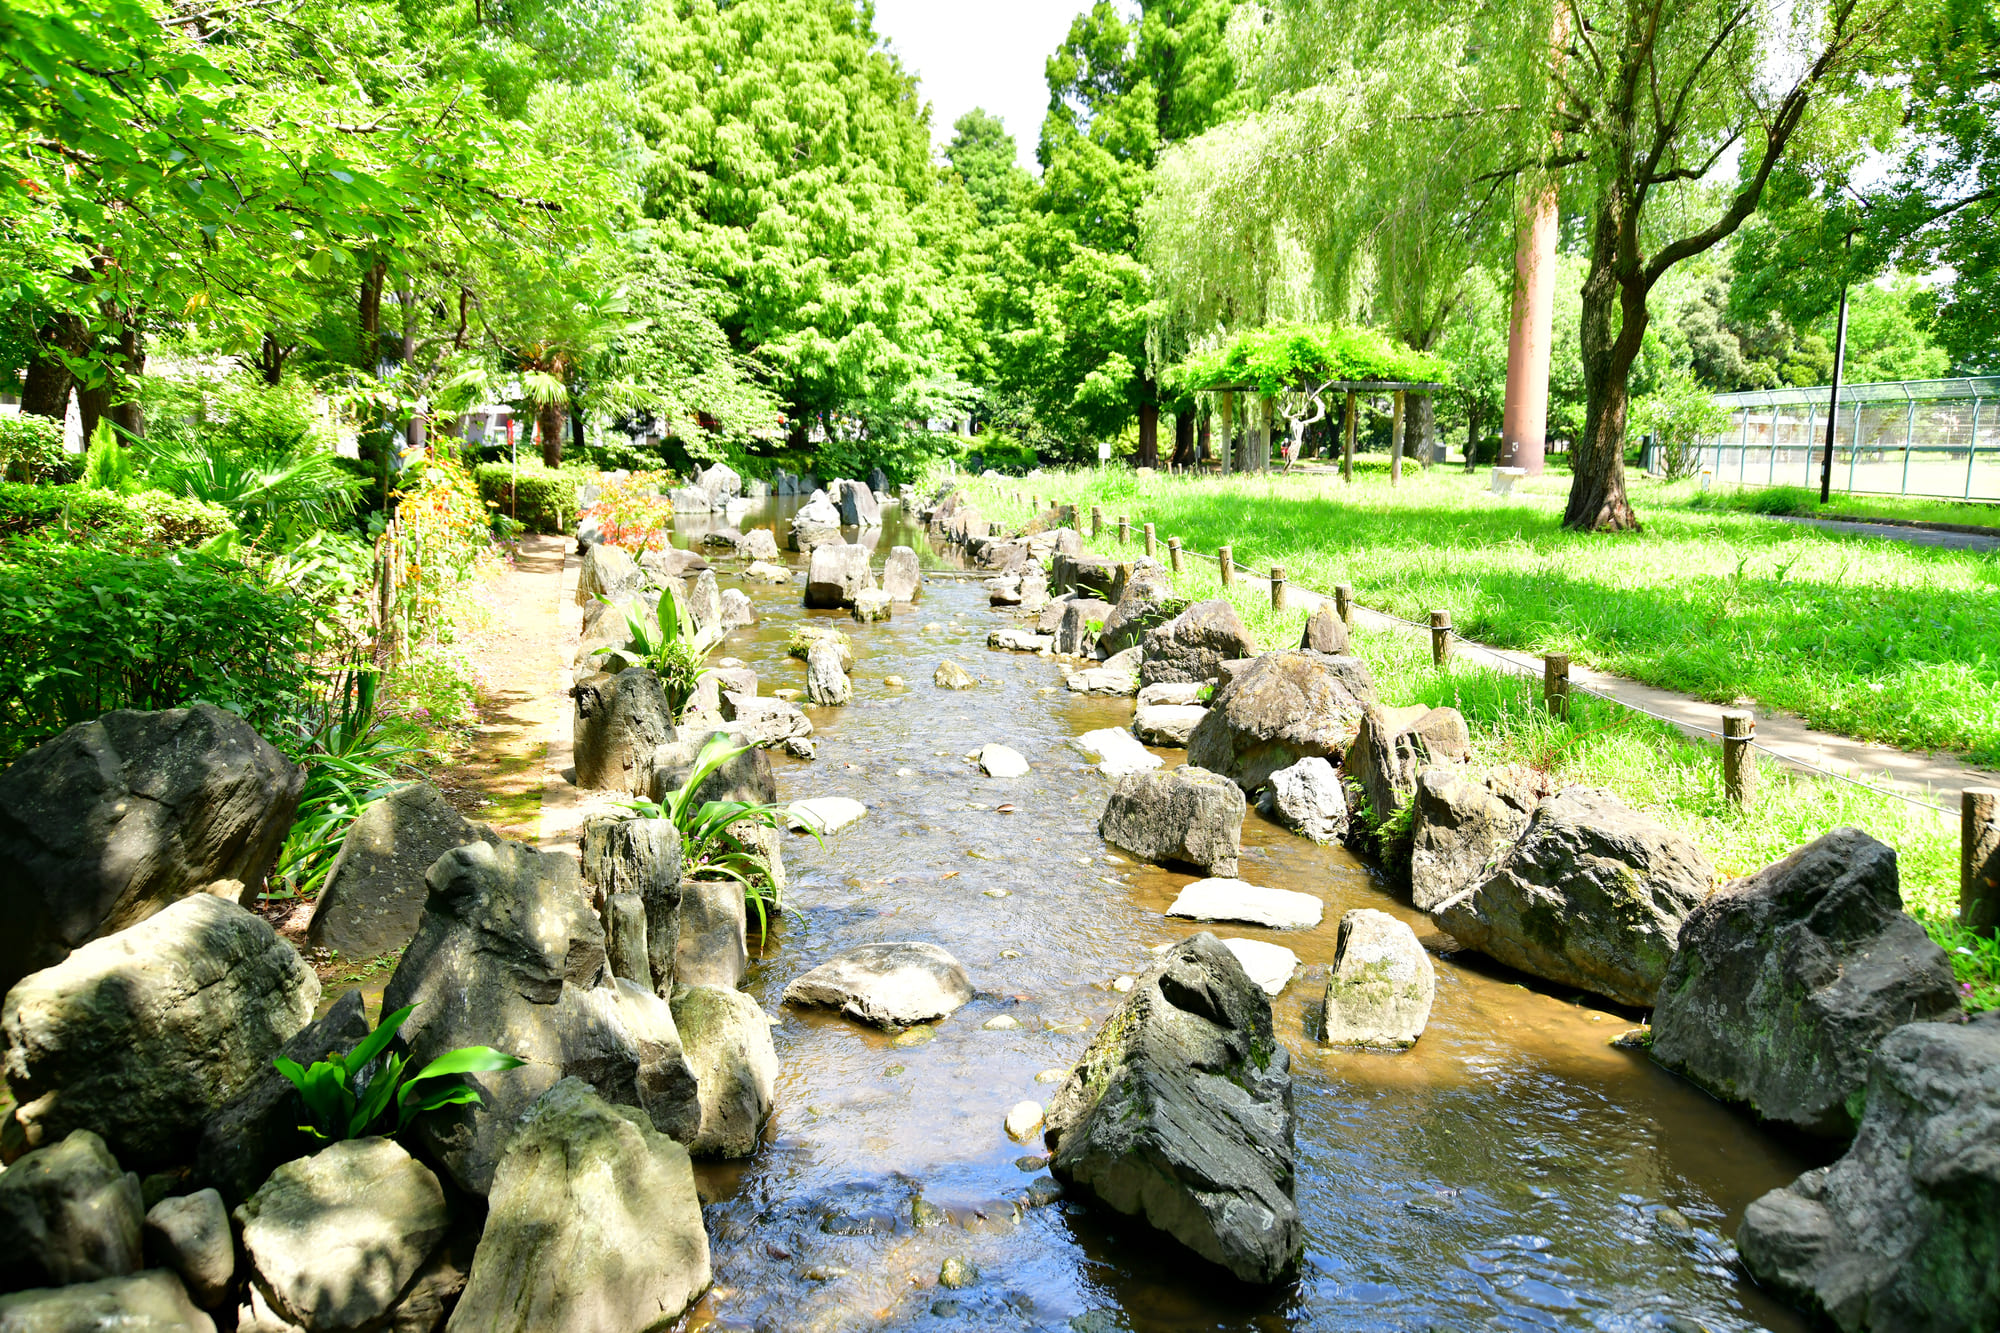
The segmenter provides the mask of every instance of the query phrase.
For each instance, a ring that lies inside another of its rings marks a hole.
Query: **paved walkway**
[[[1855,521],[1816,518],[1804,516],[1770,515],[1777,520],[1818,528],[1839,534],[1882,539],[1945,549],[1981,552],[2000,551],[2000,537],[1906,526]]]

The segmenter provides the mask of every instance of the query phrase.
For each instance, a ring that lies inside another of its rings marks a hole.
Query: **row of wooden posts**
[[[1973,787],[1961,792],[1961,924],[1985,934],[2000,926],[2000,788]],[[1755,717],[1751,709],[1731,709],[1721,710],[1721,754],[1725,794],[1734,805],[1747,810],[1755,804],[1759,770],[1754,757]],[[1571,701],[1570,657],[1562,654],[1543,655],[1543,704],[1550,714],[1567,720]],[[1429,626],[1434,667],[1443,668],[1449,663],[1453,629],[1449,610],[1430,611]],[[1283,566],[1271,565],[1269,576],[1271,605],[1278,613],[1288,609],[1287,575]],[[1352,629],[1355,607],[1351,584],[1335,584],[1332,596],[1342,623]],[[1222,544],[1215,553],[1223,586],[1234,585],[1236,569],[1231,546]],[[1173,572],[1182,572],[1186,549],[1179,537],[1168,537],[1165,545]],[[1157,559],[1156,525],[1144,522],[1141,529],[1145,555]],[[1101,505],[1090,507],[1090,533],[1094,540],[1101,535],[1104,521]],[[1116,516],[1118,543],[1130,545],[1131,525],[1128,515]],[[1037,514],[1043,509],[1042,497],[1014,492],[1013,499],[1028,502]]]

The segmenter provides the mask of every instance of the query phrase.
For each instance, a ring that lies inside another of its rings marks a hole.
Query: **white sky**
[[[1012,0],[1000,5],[987,0],[875,0],[875,29],[903,65],[920,79],[920,94],[931,104],[934,138],[939,147],[950,141],[952,122],[976,105],[999,116],[1016,142],[1020,165],[1035,171],[1034,152],[1047,102],[1044,63],[1066,36],[1072,17],[1088,8],[1089,0]]]

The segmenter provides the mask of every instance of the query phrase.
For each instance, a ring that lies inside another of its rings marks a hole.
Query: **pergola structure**
[[[1361,381],[1340,380],[1315,386],[1301,386],[1299,391],[1313,394],[1344,392],[1342,473],[1344,480],[1352,482],[1357,430],[1357,399],[1360,394],[1392,393],[1393,397],[1391,484],[1400,482],[1406,401],[1408,394],[1434,395],[1450,387],[1441,382],[1365,380]],[[1212,387],[1209,391],[1220,395],[1222,426],[1219,461],[1224,472],[1232,471],[1233,418],[1237,394],[1261,399],[1261,427],[1252,431],[1247,447],[1251,453],[1250,467],[1268,469],[1270,462],[1270,441],[1274,424],[1276,394],[1263,392],[1260,385],[1237,384]],[[1250,426],[1247,401],[1245,427]]]

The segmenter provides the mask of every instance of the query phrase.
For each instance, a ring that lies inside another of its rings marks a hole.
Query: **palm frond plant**
[[[677,597],[670,586],[659,597],[656,623],[649,623],[645,617],[629,607],[625,612],[628,639],[625,647],[609,647],[598,650],[608,670],[617,671],[640,665],[653,671],[659,678],[673,716],[677,719],[706,673],[702,663],[723,637],[720,626],[710,626],[690,631],[683,630]]]
[[[324,885],[348,829],[366,806],[383,797],[400,782],[397,770],[408,748],[389,741],[379,726],[377,715],[379,676],[372,668],[355,665],[334,678],[318,722],[305,742],[303,760],[308,772],[304,792],[273,872],[270,898],[314,897]]]
[[[407,1006],[385,1016],[375,1030],[349,1053],[303,1065],[279,1055],[273,1065],[298,1091],[310,1122],[299,1127],[316,1138],[338,1141],[403,1130],[418,1115],[454,1104],[477,1104],[481,1099],[478,1090],[462,1080],[466,1074],[502,1071],[524,1065],[526,1061],[488,1046],[465,1047],[446,1052],[411,1074],[406,1056],[385,1052],[415,1007]]]
[[[705,742],[684,782],[662,802],[638,801],[624,803],[642,817],[667,819],[681,836],[684,879],[733,879],[744,886],[747,904],[756,911],[760,933],[768,930],[768,912],[782,909],[782,894],[761,852],[743,834],[756,828],[783,829],[787,813],[784,805],[725,800],[697,801],[697,793],[715,772],[753,747],[733,744],[726,735],[716,734]]]
[[[282,518],[313,526],[326,526],[347,518],[353,511],[357,481],[341,468],[335,456],[310,439],[258,448],[232,448],[184,436],[148,440],[139,446],[141,468],[153,486],[221,506],[240,525],[254,530]]]

